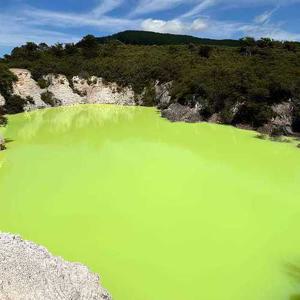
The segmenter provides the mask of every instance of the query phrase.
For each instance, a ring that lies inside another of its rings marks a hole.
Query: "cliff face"
[[[18,81],[14,82],[13,85],[13,94],[19,96],[23,99],[27,99],[28,97],[32,98],[32,102],[30,105],[29,103],[25,105],[24,109],[27,110],[31,110],[35,108],[40,108],[47,107],[47,105],[43,102],[41,98],[41,93],[42,95],[43,91],[33,79],[32,80],[31,74],[28,70],[22,69],[10,69],[10,70],[13,74],[17,76],[18,80]]]
[[[19,236],[15,236],[10,234],[0,234],[0,299],[29,300],[38,300],[42,299],[55,300],[69,300],[73,299],[84,300],[112,300],[107,291],[99,284],[99,277],[89,271],[87,267],[77,263],[70,263],[65,261],[61,258],[55,257],[44,248],[31,242],[22,240]]]
[[[37,82],[32,77],[30,71],[23,69],[10,69],[19,78],[13,85],[13,94],[21,97],[24,101],[24,110],[26,111],[53,106],[81,104],[107,104],[132,105],[147,105],[145,98],[145,92],[141,94],[136,94],[131,87],[123,87],[119,86],[115,83],[109,83],[100,78],[93,76],[87,79],[76,76],[69,81],[66,76],[49,74],[44,76],[45,87],[41,88]],[[162,111],[162,116],[174,121],[198,122],[203,120],[201,106],[191,107],[180,105],[172,105],[171,96],[172,82],[161,84],[157,81],[154,87],[153,101]],[[271,106],[275,116],[262,127],[258,129],[268,134],[278,134],[289,135],[293,134],[292,128],[293,120],[293,106],[292,102],[284,102]],[[208,119],[209,122],[220,123],[228,123],[221,118],[220,114],[216,113]],[[243,107],[243,103],[237,103],[231,108],[230,112],[233,118],[239,111]],[[5,105],[5,100],[0,94],[0,107]],[[240,124],[244,126],[252,127],[250,124]]]
[[[93,76],[87,80],[88,79],[82,79],[78,77],[73,77],[72,82],[73,80],[73,85],[75,90],[83,96],[85,103],[111,104],[130,105],[135,105],[135,94],[133,90],[129,87],[122,87],[122,88],[115,83],[104,83],[102,78],[97,77]]]
[[[10,69],[19,79],[13,85],[13,94],[19,96],[26,101],[24,108],[25,111],[54,106],[44,100],[43,95],[46,93],[53,98],[53,102],[57,105],[69,105],[89,103],[98,104],[136,105],[135,98],[135,94],[131,87],[121,87],[114,83],[107,83],[103,81],[103,79],[94,76],[88,79],[84,79],[77,76],[72,78],[71,82],[63,75],[57,75],[49,74],[44,76],[44,79],[48,86],[42,89],[32,77],[30,71],[23,69]],[[5,104],[1,102],[2,95],[0,99],[0,106]]]

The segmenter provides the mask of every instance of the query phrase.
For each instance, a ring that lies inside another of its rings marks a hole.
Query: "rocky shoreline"
[[[2,151],[6,149],[5,142],[5,140],[1,134],[0,135],[0,151]]]
[[[146,88],[142,94],[137,95],[131,87],[123,87],[119,86],[115,83],[106,82],[101,78],[93,76],[85,79],[77,76],[70,79],[63,75],[48,74],[43,76],[42,82],[38,82],[33,79],[30,71],[25,69],[9,69],[16,76],[17,81],[13,82],[12,95],[23,101],[21,111],[29,111],[42,108],[80,104],[111,104],[128,105],[132,106],[137,105],[147,105],[144,99],[147,92]],[[200,122],[204,121],[214,123],[226,124],[222,118],[221,114],[216,113],[207,118],[203,118],[205,108],[198,104],[183,105],[179,103],[174,103],[171,96],[172,82],[164,83],[160,83],[157,81],[153,87],[152,96],[156,105],[161,112],[161,116],[173,122]],[[257,128],[250,124],[232,124],[237,127],[257,130],[258,132],[272,136],[292,136],[296,134],[292,130],[294,109],[292,101],[285,101],[272,106],[273,117],[265,124],[261,127]],[[15,106],[7,103],[4,98],[0,94],[0,108],[9,113],[14,113]],[[242,103],[235,103],[228,112],[230,120],[233,120],[244,104]]]
[[[99,276],[89,271],[88,268],[78,263],[71,263],[63,260],[62,258],[53,256],[46,248],[24,240],[19,236],[6,233],[0,233],[0,299],[27,300],[38,300],[42,299],[53,300],[110,300],[112,299],[108,292],[99,284]]]

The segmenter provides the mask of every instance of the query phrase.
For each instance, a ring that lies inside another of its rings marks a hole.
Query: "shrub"
[[[51,106],[54,107],[59,105],[59,101],[56,99],[54,97],[53,93],[49,91],[47,91],[43,93],[42,92],[41,97],[42,101]]]
[[[1,111],[0,113],[0,126],[6,126],[7,124],[7,120],[4,115],[1,114]]]
[[[17,95],[10,95],[10,96],[6,98],[5,109],[6,113],[13,114],[19,113],[24,111],[24,106],[25,106],[27,102],[26,99],[24,99]]]
[[[200,46],[198,50],[198,52],[201,57],[208,58],[210,57],[213,50],[213,48],[209,46]]]
[[[171,101],[191,106],[198,105],[202,116],[207,119],[214,114],[221,115],[223,122],[235,125],[239,123],[259,127],[267,123],[273,116],[271,105],[284,101],[291,100],[295,109],[293,119],[293,129],[300,131],[300,98],[300,77],[299,64],[300,58],[299,43],[283,43],[268,39],[261,39],[257,41],[252,38],[244,38],[239,43],[235,43],[236,47],[226,47],[227,43],[219,41],[221,46],[208,47],[204,44],[200,45],[196,40],[190,39],[177,45],[165,42],[170,40],[172,36],[159,35],[162,46],[148,44],[146,35],[142,32],[141,36],[134,34],[134,39],[142,39],[133,45],[120,43],[109,39],[101,43],[94,36],[87,36],[77,44],[57,45],[50,47],[43,45],[28,44],[14,49],[11,55],[0,61],[0,93],[6,98],[10,96],[12,83],[15,79],[9,71],[8,67],[28,68],[32,73],[34,78],[38,79],[47,74],[64,74],[70,79],[78,75],[83,79],[87,80],[93,76],[102,77],[104,82],[116,82],[120,87],[131,86],[137,95],[144,93],[144,105],[156,105],[153,88],[153,83],[158,80],[162,83],[172,82]],[[58,105],[51,95],[47,94],[43,96],[46,102],[52,106]],[[237,113],[231,110],[235,103],[244,103]],[[43,81],[38,83],[42,88],[47,88],[48,83]]]
[[[43,79],[45,78],[39,78],[37,82],[39,86],[41,89],[45,89],[49,87],[50,85],[50,84],[49,80]]]
[[[265,140],[269,137],[265,134],[258,134],[257,136],[256,134],[256,138],[263,140]]]

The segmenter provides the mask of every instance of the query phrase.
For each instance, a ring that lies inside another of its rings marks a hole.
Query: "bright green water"
[[[300,150],[293,145],[254,139],[255,133],[217,125],[171,123],[161,118],[154,109],[94,105],[46,110],[11,116],[5,134],[12,141],[8,145],[8,150],[0,154],[0,230],[19,233],[24,237],[44,245],[55,254],[69,260],[82,262],[101,274],[104,284],[117,300],[295,300],[300,292],[300,283],[291,276],[289,264],[300,266]]]

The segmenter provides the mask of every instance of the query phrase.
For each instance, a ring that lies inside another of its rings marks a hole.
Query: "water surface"
[[[300,284],[297,280],[300,263],[300,150],[293,145],[254,139],[255,133],[219,125],[172,123],[160,118],[158,113],[152,108],[88,105],[37,111],[11,116],[5,134],[12,141],[8,145],[8,150],[0,154],[0,231],[19,233],[24,237],[46,246],[51,252],[72,261],[80,261],[102,276],[103,283],[117,300],[295,300],[300,292]]]

